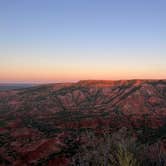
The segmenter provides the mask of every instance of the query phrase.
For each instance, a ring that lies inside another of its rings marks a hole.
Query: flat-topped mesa
[[[82,80],[77,83],[78,84],[84,86],[91,86],[104,87],[108,86],[108,87],[112,86],[116,86],[129,85],[133,84],[138,85],[143,83],[147,81],[145,80]]]
[[[166,80],[158,80],[148,79],[150,80],[146,79],[134,79],[132,80],[80,80],[77,84],[84,86],[95,86],[99,87],[102,86],[100,87],[105,86],[103,87],[108,86],[115,86],[130,85],[140,85],[144,83],[166,83]]]

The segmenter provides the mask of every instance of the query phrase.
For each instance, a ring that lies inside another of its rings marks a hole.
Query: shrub
[[[87,132],[85,136],[83,137],[87,140],[86,141],[83,145],[80,146],[79,151],[73,158],[73,165],[86,166],[138,166],[138,162],[136,158],[135,159],[135,155],[132,151],[135,143],[133,139],[128,139],[124,137],[126,137],[122,130],[124,130],[123,129],[115,134],[113,134],[105,133],[99,136],[97,136],[92,132]]]

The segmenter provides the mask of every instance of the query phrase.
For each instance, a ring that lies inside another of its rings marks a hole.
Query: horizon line
[[[153,81],[158,80],[166,80],[166,78],[146,78],[148,79],[144,78],[135,78],[137,79],[133,78],[135,79],[85,79],[79,80],[63,81],[12,81],[14,82],[7,81],[1,82],[0,80],[0,85],[15,84],[37,84],[35,85],[42,84],[51,84],[66,83],[77,83],[83,81],[130,81],[143,80],[141,81],[146,80],[144,81],[148,80],[146,81],[151,80]]]

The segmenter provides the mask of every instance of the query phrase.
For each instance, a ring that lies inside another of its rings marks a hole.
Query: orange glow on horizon
[[[0,82],[47,82],[66,82],[82,80],[115,80],[134,79],[165,79],[166,77],[166,73],[165,75],[156,71],[142,71],[134,69],[132,70],[115,70],[103,70],[95,69],[91,70],[89,69],[85,70],[77,69],[53,70],[45,70],[39,69],[41,70],[17,70],[5,71],[0,71]]]

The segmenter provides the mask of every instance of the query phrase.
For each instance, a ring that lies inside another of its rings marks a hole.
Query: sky
[[[0,0],[0,83],[9,82],[65,82],[81,80],[98,79],[110,80],[129,79],[166,79],[166,0]]]

